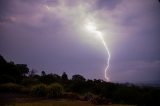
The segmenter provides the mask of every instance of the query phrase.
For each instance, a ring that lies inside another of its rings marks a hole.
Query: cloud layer
[[[104,68],[106,64],[106,56],[104,48],[100,41],[93,37],[91,33],[87,32],[84,26],[87,19],[90,19],[96,23],[98,30],[102,32],[106,42],[107,43],[111,53],[111,66],[108,75],[112,81],[117,81],[138,82],[159,80],[160,72],[160,55],[159,57],[160,49],[159,45],[160,23],[160,3],[156,0],[136,0],[132,1],[124,0],[37,0],[39,1],[31,0],[0,0],[0,53],[5,56],[8,60],[12,60],[18,63],[24,63],[29,64],[30,67],[41,71],[44,70],[48,72],[61,74],[64,70],[71,75],[76,74],[81,74],[88,78],[97,78],[104,79]]]

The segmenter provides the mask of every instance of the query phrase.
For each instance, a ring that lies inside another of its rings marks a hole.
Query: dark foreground
[[[133,105],[128,105],[118,104],[102,105],[96,105],[91,103],[87,101],[74,100],[66,99],[52,99],[36,98],[13,98],[13,99],[7,102],[6,100],[5,103],[1,104],[3,106],[135,106]]]

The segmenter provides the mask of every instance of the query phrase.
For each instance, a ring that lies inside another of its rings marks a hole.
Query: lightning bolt
[[[102,34],[102,32],[98,31],[94,23],[89,21],[86,25],[86,27],[89,31],[93,33],[100,39],[102,43],[105,48],[106,52],[108,56],[107,60],[107,64],[104,71],[105,71],[105,79],[108,81],[110,81],[109,77],[107,76],[107,72],[109,68],[110,64],[110,60],[111,56],[109,49],[106,43]]]
[[[107,72],[109,68],[110,63],[109,65],[110,61],[110,57],[111,57],[107,44],[106,44],[102,35],[100,35],[100,39],[102,42],[108,55],[106,68],[105,69],[105,77],[107,81],[110,81],[109,77],[107,76]]]

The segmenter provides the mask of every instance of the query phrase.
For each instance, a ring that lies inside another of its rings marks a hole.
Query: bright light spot
[[[85,26],[88,31],[92,33],[93,33],[94,36],[99,39],[102,39],[102,33],[99,31],[98,31],[96,26],[95,23],[88,21],[88,22]]]
[[[86,24],[86,29],[92,32],[96,31],[97,29],[95,25],[92,23],[90,22]]]

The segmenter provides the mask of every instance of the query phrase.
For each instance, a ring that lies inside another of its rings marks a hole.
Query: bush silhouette
[[[20,92],[22,88],[23,87],[19,85],[14,83],[7,83],[5,84],[1,84],[0,87],[0,92]]]
[[[63,93],[63,88],[61,84],[57,83],[54,83],[48,86],[48,97],[55,97],[53,98],[61,97]]]
[[[91,99],[95,97],[96,96],[92,93],[88,92],[84,95],[84,98],[86,101],[90,101]]]
[[[48,95],[47,94],[47,86],[43,84],[40,84],[33,86],[31,92],[34,96],[39,96],[40,97]]]
[[[28,78],[24,78],[21,82],[21,84],[25,86],[29,86],[39,84],[39,83],[38,79],[30,77]]]

